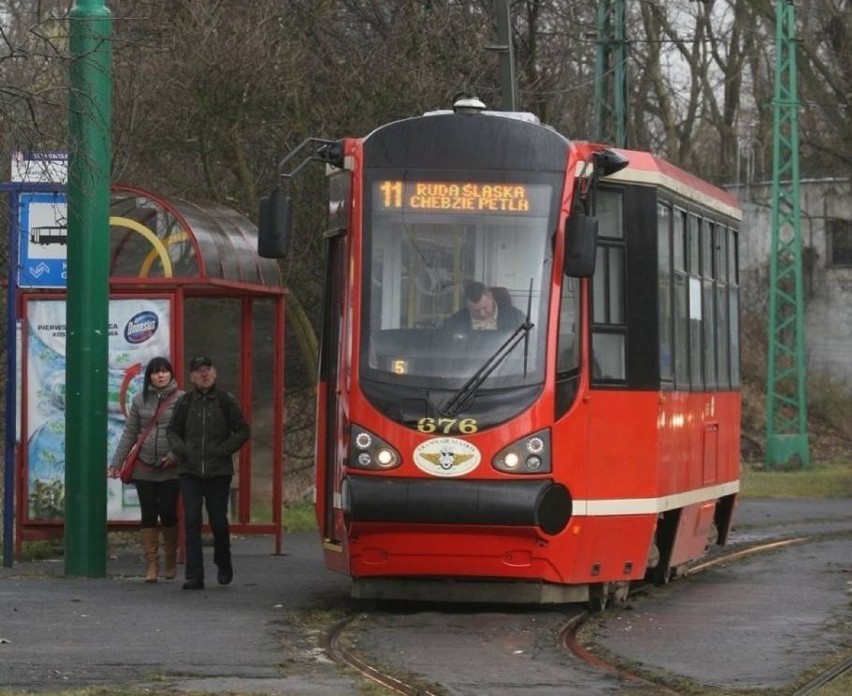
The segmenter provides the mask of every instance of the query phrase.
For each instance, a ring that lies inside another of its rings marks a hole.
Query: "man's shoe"
[[[227,585],[231,583],[233,578],[233,569],[230,564],[226,566],[219,566],[217,576],[218,583],[222,585]]]
[[[192,578],[185,581],[182,587],[185,590],[200,590],[205,588],[204,580],[200,578]]]

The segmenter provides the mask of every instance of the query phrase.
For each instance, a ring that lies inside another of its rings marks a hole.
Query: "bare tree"
[[[67,105],[67,30],[64,20],[66,3],[57,0],[34,3],[23,0],[3,0],[0,4],[0,15],[5,19],[0,25],[0,139],[6,151],[44,149],[64,149],[66,140],[64,122]]]
[[[852,97],[852,9],[848,0],[814,0],[805,6],[796,6],[796,34],[799,112],[800,168],[804,176],[848,175],[852,156],[852,120],[849,116]],[[757,126],[748,138],[761,161],[758,169],[768,177],[771,173],[772,136],[773,132],[772,113],[776,53],[775,46],[776,3],[772,0],[748,0],[747,4],[758,23],[752,30],[758,33],[743,70],[751,79],[746,81],[756,113]]]
[[[363,136],[382,123],[447,106],[457,91],[473,92],[495,109],[502,99],[492,0],[113,0],[113,177],[174,196],[221,202],[254,218],[259,197],[276,185],[278,159],[308,136]],[[628,137],[631,147],[651,150],[706,178],[722,183],[771,173],[775,0],[627,0]],[[67,12],[72,0],[0,0],[0,133],[5,149],[66,149],[67,96]],[[588,139],[592,132],[597,4],[542,0],[512,0],[511,11],[521,109],[530,111],[571,138]],[[852,17],[848,0],[809,0],[807,11],[799,13],[802,174],[848,174],[852,151],[852,47]],[[290,358],[288,388],[309,391],[313,377],[322,298],[325,209],[323,172],[315,169],[292,187],[297,204],[296,227],[283,269],[289,290]]]

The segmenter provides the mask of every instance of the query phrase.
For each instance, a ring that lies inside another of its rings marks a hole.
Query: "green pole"
[[[111,15],[102,0],[78,0],[70,13],[69,159],[67,193],[68,235],[68,258],[66,346],[65,575],[106,577],[106,471],[108,328],[108,259],[111,104]]]
[[[513,42],[509,0],[496,0],[495,8],[497,24],[500,56],[500,66],[502,101],[502,111],[516,112],[518,107],[517,82],[515,72]]]
[[[803,286],[798,121],[797,66],[796,55],[797,49],[795,7],[793,0],[776,0],[776,44],[773,141],[773,185],[769,290],[769,344],[767,374],[767,429],[766,464],[768,468],[784,465],[806,468],[810,466],[807,420],[807,391],[804,332],[804,291]]]
[[[594,102],[594,137],[596,141],[613,144],[619,147],[626,147],[627,103],[625,19],[625,9],[624,0],[599,0],[597,7],[596,41],[597,45],[596,56]]]

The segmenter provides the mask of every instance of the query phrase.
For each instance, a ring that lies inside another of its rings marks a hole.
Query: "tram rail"
[[[402,676],[404,670],[378,664],[370,658],[360,654],[348,644],[347,633],[357,626],[362,630],[369,630],[369,621],[376,605],[368,609],[353,613],[332,626],[326,634],[324,646],[333,661],[356,671],[366,679],[382,686],[391,692],[403,696],[445,696],[448,692],[439,684],[428,685],[408,675]],[[594,612],[584,607],[573,607],[559,635],[559,645],[583,663],[599,671],[611,673],[621,680],[650,687],[663,696],[679,694],[668,681],[641,674],[642,669],[626,667],[616,658],[608,658],[595,653],[594,649],[584,644],[580,632],[603,612]],[[712,557],[690,565],[679,577],[693,576],[719,566],[734,563],[761,553],[767,553],[791,546],[806,544],[847,535],[841,532],[825,533],[764,540],[757,543],[724,549]],[[792,694],[792,696],[809,696],[825,685],[852,670],[852,656],[844,655],[840,662],[829,666]],[[642,582],[632,585],[628,598],[637,601],[638,594],[648,590],[649,584]]]

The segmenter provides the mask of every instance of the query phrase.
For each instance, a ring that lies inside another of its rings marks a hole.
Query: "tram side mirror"
[[[283,190],[276,188],[270,195],[261,199],[258,224],[258,254],[265,258],[282,258],[286,255],[292,222],[292,202],[290,197],[285,194]]]
[[[564,271],[565,275],[578,278],[593,277],[595,269],[598,228],[598,220],[578,210],[574,210],[568,219],[566,234]]]
[[[629,164],[629,160],[621,154],[607,148],[594,154],[593,159],[595,170],[599,173],[599,178],[609,176],[620,171]]]

